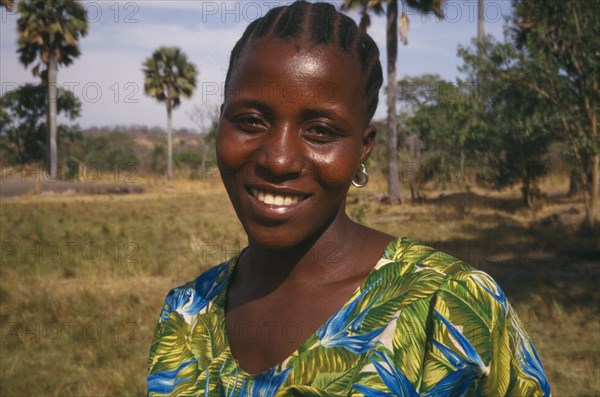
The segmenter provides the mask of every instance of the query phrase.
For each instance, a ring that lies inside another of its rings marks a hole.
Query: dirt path
[[[50,182],[16,181],[4,181],[0,182],[0,199],[14,199],[26,194],[38,194],[42,195],[63,194],[120,194],[141,193],[145,191],[144,187],[138,184],[116,183],[86,183],[62,181]]]

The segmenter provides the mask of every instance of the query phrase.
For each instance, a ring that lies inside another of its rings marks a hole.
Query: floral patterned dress
[[[148,393],[152,396],[428,396],[550,396],[550,389],[539,358],[523,327],[499,286],[487,275],[448,255],[401,237],[389,244],[379,262],[349,300],[289,357],[278,365],[260,374],[251,375],[240,368],[231,353],[226,334],[224,308],[227,288],[237,257],[210,269],[193,281],[168,293],[154,336],[149,357]]]

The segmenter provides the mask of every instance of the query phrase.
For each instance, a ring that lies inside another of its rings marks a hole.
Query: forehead
[[[288,38],[262,37],[260,38],[251,38],[241,50],[237,60],[234,64],[232,74],[242,67],[252,58],[259,58],[262,62],[266,62],[269,55],[273,55],[281,60],[285,58],[292,59],[315,57],[321,58],[332,66],[342,63],[346,66],[339,72],[354,73],[355,80],[362,80],[362,75],[360,63],[358,56],[354,51],[345,51],[333,43],[327,44],[314,44],[305,38]]]
[[[346,52],[334,45],[313,45],[301,40],[269,38],[252,39],[241,52],[233,67],[226,93],[226,101],[232,96],[248,95],[251,87],[262,93],[268,92],[273,96],[293,92],[310,98],[342,103],[347,102],[360,113],[366,112],[363,75],[358,57],[352,52]]]

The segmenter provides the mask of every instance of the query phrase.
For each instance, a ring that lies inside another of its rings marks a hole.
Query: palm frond
[[[87,34],[88,26],[86,9],[78,2],[71,0],[44,1],[40,0],[25,0],[17,3],[17,10],[20,14],[17,24],[18,38],[18,52],[20,62],[26,66],[33,62],[39,57],[43,63],[48,64],[52,58],[59,64],[70,65],[80,54],[78,43],[79,39]],[[39,74],[39,69],[33,72]]]
[[[161,102],[168,101],[170,107],[175,108],[180,104],[181,98],[190,98],[196,86],[197,69],[193,64],[189,62],[187,56],[178,47],[160,47],[149,57],[142,64],[142,70],[144,74],[144,89],[146,94],[153,97]]]

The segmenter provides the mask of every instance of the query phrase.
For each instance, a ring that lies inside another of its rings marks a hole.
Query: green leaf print
[[[303,384],[310,385],[314,380],[318,374],[325,373],[347,372],[354,367],[359,357],[348,350],[342,347],[337,346],[329,348],[319,345],[311,349],[294,356],[286,363],[286,367],[294,367],[285,384]]]
[[[221,352],[225,349],[225,336],[223,333],[219,318],[215,313],[206,313],[197,316],[197,320],[192,335],[191,350],[195,357],[199,358],[198,367],[205,368]]]
[[[422,375],[422,369],[427,337],[426,320],[428,315],[430,303],[430,299],[421,299],[402,309],[396,322],[397,327],[394,333],[393,344],[393,361],[401,368],[403,373],[411,383],[418,384]]]
[[[330,393],[339,394],[343,393],[347,388],[348,384],[353,384],[352,379],[356,376],[356,372],[353,368],[345,372],[323,373],[317,375],[310,386],[322,391]]]
[[[156,352],[154,356],[154,362],[152,365],[152,373],[161,372],[175,369],[184,362],[189,361],[194,359],[190,348],[189,337],[189,325],[178,312],[171,312],[168,318],[168,321],[163,324],[161,328],[159,341],[156,346]]]

